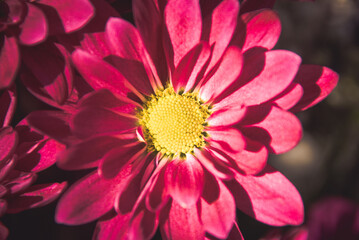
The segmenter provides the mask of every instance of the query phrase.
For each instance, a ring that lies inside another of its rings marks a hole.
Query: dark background
[[[339,84],[329,97],[314,107],[298,114],[303,126],[304,132],[303,138],[299,145],[291,151],[283,155],[270,156],[269,162],[283,173],[298,189],[302,196],[307,211],[314,202],[329,196],[341,196],[359,204],[359,0],[318,0],[314,2],[299,2],[284,0],[278,0],[274,8],[279,14],[282,24],[282,33],[279,42],[276,46],[277,49],[288,49],[300,55],[304,64],[317,64],[327,66],[340,74]],[[56,202],[42,208],[29,210],[19,214],[7,215],[2,218],[3,223],[9,228],[10,232],[9,240],[32,239],[47,239],[64,240],[91,239],[95,223],[72,227],[56,224],[53,219]],[[237,215],[239,227],[246,239],[258,239],[266,234],[272,227],[260,223],[238,211]],[[38,182],[60,181],[66,179],[70,179],[72,183],[87,172],[65,172],[53,167],[40,174]],[[19,118],[27,112],[29,106],[43,106],[19,85]],[[129,1],[113,1],[114,7],[130,6]],[[124,15],[130,17],[130,12],[126,11]],[[160,235],[156,234],[155,239],[159,239]]]

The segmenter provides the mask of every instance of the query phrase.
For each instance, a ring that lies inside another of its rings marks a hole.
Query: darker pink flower
[[[160,1],[140,0],[132,2],[136,27],[121,18],[111,18],[107,23],[105,35],[97,46],[107,46],[108,54],[99,54],[79,49],[72,54],[72,59],[77,69],[91,87],[97,91],[84,96],[78,103],[76,112],[72,114],[46,111],[29,114],[28,120],[32,126],[69,146],[58,159],[58,167],[69,170],[98,168],[77,182],[67,191],[58,204],[56,216],[57,222],[72,225],[82,224],[99,219],[95,234],[95,239],[150,239],[159,226],[163,239],[201,239],[205,237],[223,239],[235,235],[234,239],[242,238],[238,228],[234,224],[236,207],[259,221],[276,226],[301,224],[303,220],[303,205],[298,191],[282,174],[266,164],[268,153],[276,154],[288,151],[299,142],[302,132],[300,122],[291,111],[300,111],[315,104],[327,96],[336,85],[339,76],[331,70],[320,66],[301,65],[300,57],[289,51],[272,49],[279,37],[280,23],[277,15],[272,10],[261,10],[239,15],[239,3],[235,0],[225,0],[214,6],[202,5],[196,0],[169,1],[165,3]]]
[[[94,13],[94,9],[89,0],[66,0],[62,1],[44,0],[37,0],[33,1],[27,0],[1,0],[0,5],[0,89],[10,86],[15,76],[20,63],[20,55],[19,44],[27,46],[32,46],[42,42],[51,34],[70,33],[82,27],[90,20]]]

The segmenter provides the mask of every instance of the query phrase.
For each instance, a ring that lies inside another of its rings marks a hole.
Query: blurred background
[[[316,202],[328,196],[340,196],[358,204],[359,200],[359,0],[317,0],[313,2],[300,2],[284,0],[278,0],[274,8],[279,14],[282,24],[282,34],[276,48],[289,50],[301,55],[303,63],[325,65],[340,74],[339,84],[329,97],[314,107],[298,114],[303,126],[304,132],[303,138],[299,145],[291,151],[283,155],[270,156],[269,163],[285,175],[297,188],[301,194],[307,211]],[[3,222],[9,229],[11,233],[9,239],[17,240],[22,239],[47,239],[64,240],[81,239],[91,239],[95,223],[73,227],[56,224],[53,219],[56,202],[39,209],[28,210],[19,214],[7,215],[3,218]],[[237,216],[239,226],[246,240],[259,239],[265,235],[272,227],[260,223],[238,211]],[[76,180],[87,172],[64,172],[53,167],[40,174],[39,181],[60,181],[64,179]],[[28,107],[37,106],[43,108],[41,104],[23,89],[19,86],[19,105],[21,113],[16,117],[19,119],[25,116]],[[125,5],[130,6],[130,0],[112,1],[113,6],[123,9]],[[123,14],[130,17],[130,11]],[[156,234],[155,239],[160,239],[160,235]]]

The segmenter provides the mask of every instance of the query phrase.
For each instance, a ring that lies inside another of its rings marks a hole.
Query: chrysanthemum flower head
[[[268,153],[285,153],[298,143],[302,135],[300,121],[288,110],[297,111],[310,107],[326,97],[336,84],[338,75],[329,69],[318,66],[301,66],[301,58],[294,53],[283,50],[271,50],[279,38],[280,24],[277,14],[270,10],[260,10],[239,15],[239,2],[235,0],[215,1],[214,6],[200,5],[199,0],[139,1],[133,3],[134,18],[137,28],[123,19],[111,18],[107,23],[104,42],[100,42],[98,46],[107,45],[111,52],[102,58],[86,50],[86,46],[73,52],[72,59],[78,71],[95,91],[85,96],[79,101],[76,112],[72,115],[50,112],[40,112],[31,114],[28,119],[31,124],[49,135],[68,144],[69,148],[60,155],[58,162],[59,167],[70,170],[93,168],[97,169],[74,184],[59,202],[56,217],[57,222],[73,225],[100,219],[95,234],[96,239],[150,239],[159,226],[164,239],[194,239],[215,238],[224,239],[230,236],[242,237],[235,223],[236,207],[260,221],[273,225],[300,224],[303,220],[303,205],[299,194],[293,185],[280,173],[266,164]],[[55,119],[59,125],[51,125],[49,119]]]

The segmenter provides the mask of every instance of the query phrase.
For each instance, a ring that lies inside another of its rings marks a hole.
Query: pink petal
[[[281,31],[281,25],[280,20],[278,14],[273,11],[267,9],[258,11],[246,13],[240,16],[242,20],[246,25],[246,29],[239,29],[240,33],[237,34],[244,34],[245,38],[244,43],[242,49],[243,52],[253,47],[260,47],[268,49],[272,49],[278,41]]]
[[[7,158],[11,157],[15,150],[17,146],[18,141],[18,137],[16,131],[13,130],[12,127],[5,127],[0,129],[0,163],[1,165],[3,161],[9,159]]]
[[[18,165],[17,169],[25,171],[39,172],[44,170],[55,164],[56,160],[56,156],[63,150],[65,149],[65,146],[51,139],[47,138],[35,145],[34,149],[18,160]]]
[[[116,137],[108,136],[98,136],[100,137],[91,138],[83,141],[77,144],[72,146],[64,151],[58,156],[57,163],[60,168],[68,170],[74,170],[85,169],[94,167],[98,166],[101,159],[107,152],[114,148],[119,147],[123,144],[129,141],[122,140]]]
[[[10,194],[15,194],[19,192],[23,191],[34,183],[37,177],[35,173],[27,173],[14,170],[10,173],[14,176],[11,176],[11,175],[7,178],[11,179],[9,182],[4,185],[4,186],[8,188]]]
[[[325,98],[330,94],[337,84],[339,77],[337,73],[328,68],[320,66],[312,65],[302,65],[299,70],[295,79],[295,82],[299,83],[303,87],[304,93],[302,98],[300,101],[291,111],[295,112],[302,111],[316,104],[321,101]]]
[[[169,211],[168,216],[162,216],[163,222],[161,226],[162,237],[166,240],[188,239],[197,240],[202,240],[204,237],[204,232],[203,225],[200,220],[198,210],[196,205],[189,206],[188,208],[182,208],[179,204],[174,201],[173,200]]]
[[[166,78],[168,69],[166,67],[162,67],[167,65],[166,59],[163,47],[163,11],[163,6],[157,6],[159,5],[157,1],[149,0],[134,0],[132,6],[135,24],[142,38],[144,44],[155,65],[159,75],[160,75],[161,79]],[[165,4],[163,0],[163,5]]]
[[[189,50],[199,43],[201,35],[202,22],[200,8],[198,0],[194,0],[174,1],[173,0],[168,2],[165,8],[164,15],[165,20],[170,39],[172,44],[173,52],[173,64],[176,68],[181,58],[185,56]]]
[[[269,112],[262,121],[258,123],[252,124],[242,129],[243,133],[250,138],[263,143],[269,148],[272,153],[280,154],[288,151],[298,144],[302,136],[302,130],[301,123],[295,115],[291,113],[276,107],[272,107]],[[260,112],[261,108],[253,109],[249,111],[247,116],[243,120],[242,124],[246,126],[246,118],[251,119],[257,119],[264,112]]]
[[[193,48],[182,58],[174,72],[171,81],[172,85],[177,93],[181,89],[185,89],[185,92],[193,88],[197,80],[199,74],[202,69],[207,62],[207,61],[210,56],[210,49],[209,45],[205,42],[201,42]]]
[[[236,212],[236,207],[234,199],[231,193],[223,183],[219,180],[217,180],[219,187],[219,194],[218,198],[213,201],[212,199],[201,198],[201,218],[205,231],[220,239],[226,239],[232,228],[233,224],[235,220]],[[208,189],[205,189],[205,191],[211,191],[211,186],[208,186]]]
[[[240,105],[238,106],[234,106],[234,105],[227,108],[217,108],[215,104],[214,107],[214,111],[207,120],[210,127],[223,127],[232,125],[237,123],[242,119],[246,112],[246,108],[245,107]]]
[[[77,136],[81,138],[85,138],[93,136],[100,134],[114,134],[119,133],[136,128],[136,121],[134,115],[133,117],[125,116],[110,110],[102,108],[91,107],[87,107],[82,109],[74,115],[71,127],[73,131]]]
[[[21,79],[22,81],[29,91],[41,100],[56,107],[65,103],[65,102],[71,94],[72,90],[73,74],[69,54],[62,45],[49,43],[46,43],[35,47],[27,48],[23,48],[23,59],[27,69],[21,75]]]
[[[258,9],[267,8],[273,8],[274,4],[276,0],[244,0],[241,6],[241,13],[243,13],[253,11]]]
[[[112,92],[120,95],[125,96],[130,92],[127,87],[127,81],[124,77],[119,71],[109,64],[102,60],[84,51],[80,50],[77,50],[73,52],[72,58],[75,65],[78,70],[92,88],[97,89],[105,88],[110,90]]]
[[[214,130],[208,130],[207,132],[209,135],[209,139],[205,139],[210,143],[213,141],[217,143],[224,149],[227,151],[234,152],[242,151],[244,149],[245,145],[245,139],[244,137],[239,130],[232,128],[226,128],[228,129]]]
[[[12,173],[16,163],[16,158],[12,157],[7,160],[2,162],[1,164],[0,171],[0,180],[4,180]],[[2,185],[0,185],[0,195],[5,195],[7,192],[8,194],[8,189]]]
[[[29,125],[38,131],[60,142],[65,144],[72,143],[77,140],[73,135],[69,126],[70,119],[71,115],[63,112],[57,111],[34,111],[29,114],[26,118]]]
[[[34,4],[26,3],[27,7],[27,14],[24,19],[23,23],[19,26],[21,33],[20,31],[19,39],[20,43],[27,45],[32,45],[37,44],[45,40],[48,34],[48,26],[46,18],[43,12],[37,7]]]
[[[167,191],[178,204],[184,208],[187,208],[191,206],[196,204],[202,192],[204,182],[203,169],[197,160],[192,155],[188,154],[186,160],[175,159],[169,162],[166,167],[165,172],[165,184]]]
[[[134,213],[134,215],[131,219],[131,221],[128,232],[128,239],[151,239],[152,237],[155,233],[158,226],[158,218],[157,214],[154,213],[147,210],[144,205],[143,206],[139,208],[139,210]]]
[[[123,186],[127,178],[131,176],[131,168],[127,167],[115,178],[108,180],[101,178],[96,171],[93,172],[79,180],[69,188],[60,200],[57,206],[55,218],[56,222],[71,225],[77,225],[90,222],[102,216],[113,208],[117,193]]]
[[[230,179],[233,177],[233,173],[230,168],[226,165],[212,153],[211,153],[206,149],[202,149],[200,150],[196,148],[194,150],[195,156],[208,171],[215,176],[221,179]]]
[[[150,185],[149,188],[148,193],[146,196],[146,206],[150,211],[155,212],[159,211],[161,209],[166,205],[170,198],[168,191],[165,189],[166,183],[166,177],[165,175],[166,171],[161,169],[158,170],[158,167],[156,167],[156,171],[160,173],[156,174],[152,174],[146,185]]]
[[[300,85],[300,84],[293,82],[286,90],[277,96],[276,97],[273,101],[277,106],[285,110],[287,110],[291,108],[297,104],[299,102],[303,95],[303,89]]]
[[[218,66],[217,65],[214,69],[215,72],[211,72],[205,77],[207,78],[202,86],[201,86],[199,94],[202,100],[206,101],[209,100],[213,100],[229,87],[233,82],[237,80],[242,68],[242,55],[240,49],[236,47],[232,46],[232,47],[227,48]]]
[[[64,182],[62,183],[45,184],[35,185],[30,187],[25,192],[14,198],[9,201],[8,209],[7,213],[17,213],[27,209],[35,208],[44,206],[50,203],[56,199],[65,189],[68,183]]]
[[[11,37],[9,38],[5,36],[4,37],[3,45],[0,48],[0,89],[6,88],[10,86],[15,78],[20,61],[19,58],[19,51],[16,39],[15,37]]]
[[[209,24],[210,28],[209,36],[204,39],[208,40],[211,46],[214,44],[211,61],[207,69],[210,69],[217,63],[225,51],[231,39],[236,26],[238,13],[239,9],[239,2],[236,0],[226,0],[222,2],[213,10],[210,23],[204,23],[204,29],[202,35],[206,33],[207,29],[206,28]]]
[[[249,54],[245,55],[244,65],[242,69],[242,73],[237,83],[243,85],[233,93],[216,104],[216,107],[221,108],[225,106],[237,106],[243,104],[247,106],[259,104],[269,100],[287,88],[293,80],[298,70],[301,60],[299,56],[291,52],[283,50],[275,50],[273,51],[267,51],[262,54]]]
[[[229,186],[236,199],[236,203],[238,208],[245,213],[264,223],[275,226],[281,226],[289,224],[294,225],[300,225],[303,221],[304,213],[302,200],[296,188],[280,173],[268,165],[262,172],[256,176],[245,176],[240,174],[236,174],[235,178],[237,182],[232,182]]]
[[[39,0],[38,3],[46,6],[46,8],[43,8],[49,20],[50,25],[52,33],[62,33],[63,30],[67,33],[74,31],[79,29],[89,22],[94,15],[95,10],[91,3],[91,1],[87,0],[64,0],[60,1],[46,0]],[[61,22],[61,27],[58,23],[58,17]],[[51,24],[56,22],[58,25]],[[49,8],[49,7],[51,7],[51,12]]]
[[[115,148],[110,151],[104,156],[99,165],[99,173],[101,177],[108,179],[113,178],[124,168],[129,164],[133,162],[141,161],[144,157],[145,144],[139,142],[134,145],[132,144],[129,146],[123,146]]]
[[[16,88],[12,89],[7,89],[0,92],[0,127],[8,126],[10,123],[14,114],[16,107],[17,97]],[[1,67],[1,62],[0,64],[0,69]]]
[[[240,230],[237,223],[235,222],[234,221],[233,227],[231,231],[228,236],[227,240],[244,240],[244,238],[240,231]]]
[[[128,229],[129,225],[132,215],[132,213],[127,214],[125,215],[121,215],[113,212],[109,212],[111,213],[105,215],[99,222],[98,220],[92,240],[116,240],[125,238],[128,232]]]

